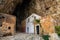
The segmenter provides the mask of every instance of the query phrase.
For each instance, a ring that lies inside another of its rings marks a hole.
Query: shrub
[[[36,23],[40,23],[40,20],[36,19],[35,20]]]
[[[55,26],[56,33],[57,33],[59,37],[60,35],[60,26]]]
[[[42,36],[44,40],[49,40],[50,35],[49,37],[49,35],[44,35]]]

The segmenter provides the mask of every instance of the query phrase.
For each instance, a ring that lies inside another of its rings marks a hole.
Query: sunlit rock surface
[[[50,40],[60,40],[57,34],[56,33],[52,33],[51,35],[50,33]]]

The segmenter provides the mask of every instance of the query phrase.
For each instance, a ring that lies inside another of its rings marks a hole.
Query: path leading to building
[[[0,40],[43,40],[40,36],[32,34],[28,34],[22,33],[17,33],[16,35],[12,36],[1,37]]]

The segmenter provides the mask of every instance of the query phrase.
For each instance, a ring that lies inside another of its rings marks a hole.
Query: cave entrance
[[[23,0],[23,1],[20,6],[20,3],[17,4],[14,10],[12,15],[16,16],[16,21],[17,19],[16,24],[16,30],[19,31],[21,30],[21,24],[22,20],[26,19],[26,15],[25,10],[26,9],[29,7],[29,2],[30,4],[31,0]]]

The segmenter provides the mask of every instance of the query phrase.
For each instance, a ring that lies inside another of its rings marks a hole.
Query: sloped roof
[[[41,17],[41,16],[38,15],[34,13],[33,13],[26,18],[28,18],[32,16],[33,15]]]

